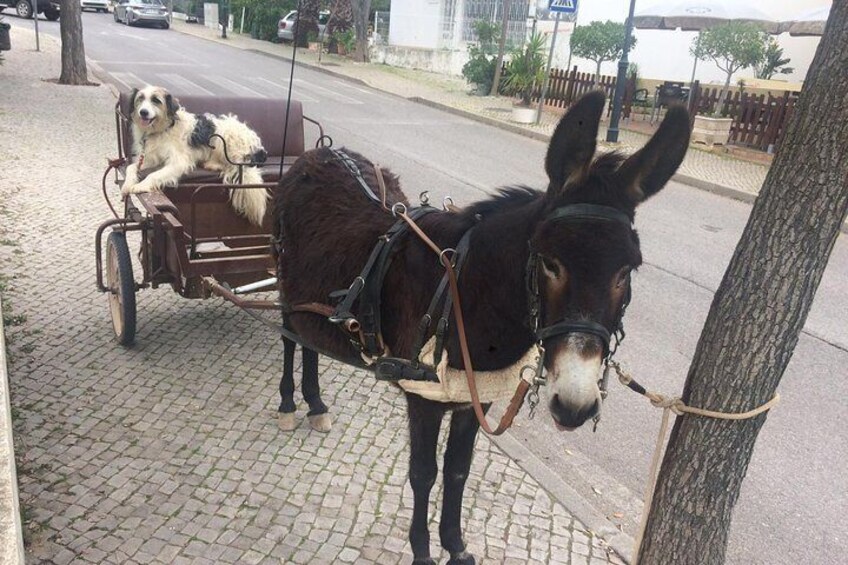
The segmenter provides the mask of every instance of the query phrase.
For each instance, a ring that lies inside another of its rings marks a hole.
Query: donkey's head
[[[628,158],[613,153],[594,158],[599,123],[605,99],[602,93],[594,92],[580,99],[557,125],[547,153],[545,166],[549,179],[544,217],[536,229],[531,242],[533,257],[530,267],[538,293],[539,335],[545,346],[545,365],[549,375],[549,408],[559,429],[573,429],[600,412],[601,398],[598,382],[600,367],[610,348],[610,335],[615,334],[630,296],[630,274],[642,261],[637,234],[632,226],[636,206],[662,189],[681,163],[687,149],[689,137],[689,119],[686,110],[680,107],[670,109],[660,128],[643,148]]]

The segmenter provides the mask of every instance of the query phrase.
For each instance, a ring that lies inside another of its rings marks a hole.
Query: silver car
[[[281,41],[293,41],[293,35],[294,25],[297,19],[297,10],[289,12],[287,15],[279,20],[277,36]],[[330,17],[330,13],[326,11],[319,12],[318,22],[319,40],[323,41],[325,29]]]
[[[169,29],[169,16],[167,8],[158,0],[120,0],[114,9],[114,18],[116,22],[121,22],[130,26],[134,25],[147,24],[156,25],[164,29]]]

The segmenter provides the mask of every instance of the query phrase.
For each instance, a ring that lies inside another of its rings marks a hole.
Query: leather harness
[[[365,180],[354,159],[339,149],[329,149],[355,179],[367,197],[399,218],[384,235],[380,236],[365,265],[348,289],[333,292],[329,297],[338,301],[335,307],[326,304],[308,303],[287,306],[286,312],[311,312],[322,316],[340,327],[366,360],[373,362],[377,379],[395,382],[402,379],[439,382],[435,368],[419,359],[424,344],[431,334],[432,324],[441,309],[434,332],[436,339],[436,366],[443,355],[451,311],[455,319],[473,407],[482,428],[491,435],[500,435],[509,428],[531,386],[537,387],[543,383],[543,359],[539,359],[533,382],[522,378],[497,428],[492,430],[487,421],[477,394],[458,293],[458,276],[467,257],[473,227],[466,231],[455,249],[440,249],[418,226],[416,221],[437,209],[426,204],[409,210],[400,202],[389,208],[386,204],[386,190],[380,167],[374,166],[382,197],[378,197]],[[438,255],[445,271],[426,312],[419,321],[412,359],[392,357],[381,336],[381,296],[384,279],[389,269],[396,243],[411,230]],[[540,256],[532,250],[526,266],[526,279],[530,325],[543,356],[543,343],[553,338],[571,333],[597,335],[604,347],[604,362],[607,366],[615,348],[624,336],[622,321],[625,309],[630,299],[630,286],[616,318],[614,334],[602,325],[591,320],[564,319],[545,327],[540,327],[541,304],[538,279]],[[571,204],[554,209],[545,219],[571,221],[614,221],[632,229],[631,220],[626,214],[612,207],[589,204]],[[605,391],[606,371],[599,385]],[[615,347],[610,348],[611,337],[615,337]]]

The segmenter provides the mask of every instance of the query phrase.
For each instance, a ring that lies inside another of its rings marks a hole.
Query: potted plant
[[[343,56],[353,52],[355,45],[355,34],[353,28],[349,28],[343,31],[338,31],[333,34],[333,39],[336,46],[337,54]]]
[[[712,60],[727,76],[716,107],[710,116],[696,115],[692,133],[692,142],[700,142],[709,146],[726,143],[729,137],[733,119],[726,107],[726,102],[729,92],[730,81],[735,72],[746,67],[756,67],[764,59],[768,43],[768,35],[755,24],[746,22],[730,22],[700,32],[690,50],[691,54],[701,60]]]
[[[533,32],[522,48],[519,48],[512,52],[510,60],[505,69],[506,77],[504,83],[504,88],[507,93],[517,96],[519,100],[513,105],[512,120],[519,123],[534,123],[536,116],[536,110],[531,107],[531,99],[535,88],[543,83],[545,67],[545,49],[546,39],[542,34]]]

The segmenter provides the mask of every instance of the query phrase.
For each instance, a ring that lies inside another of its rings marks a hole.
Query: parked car
[[[108,13],[109,4],[109,0],[80,0],[81,8],[82,11],[88,10],[92,10],[98,12]]]
[[[278,30],[277,35],[280,40],[285,41],[293,41],[294,37],[293,35],[294,25],[297,19],[297,10],[289,12],[286,16],[280,19],[278,23]],[[322,10],[319,14],[318,24],[319,32],[319,40],[323,42],[325,29],[330,17],[330,12]]]
[[[32,18],[32,5],[31,0],[0,0],[0,11],[9,8],[15,8],[17,15],[23,18]],[[36,0],[37,12],[44,14],[45,18],[50,21],[57,21],[60,16],[60,4],[59,0]]]
[[[156,25],[164,29],[168,29],[170,24],[168,10],[159,0],[119,0],[114,9],[114,20],[130,26],[144,24],[149,24]]]

